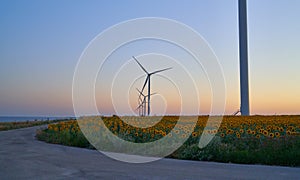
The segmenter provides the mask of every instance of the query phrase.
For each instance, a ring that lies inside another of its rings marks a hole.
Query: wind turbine
[[[139,99],[140,103],[138,107],[139,108],[140,108],[142,113],[140,114],[143,116],[145,116],[146,112],[146,100],[147,96],[145,95],[140,91],[136,88],[139,93]],[[143,96],[143,99],[140,97]]]
[[[136,89],[139,93],[139,101],[141,102],[137,108],[138,109],[140,109],[141,107],[142,111],[142,116],[145,116],[146,112],[146,98],[149,96],[151,96],[156,94],[158,93],[153,93],[149,95],[149,93],[148,95],[144,95],[143,92],[136,88]],[[143,96],[143,99],[140,97]]]
[[[134,59],[145,73],[147,74],[147,77],[142,88],[141,92],[143,92],[144,89],[148,81],[148,97],[147,95],[148,99],[148,117],[150,114],[150,83],[151,75],[161,72],[171,69],[173,68],[169,67],[171,68],[167,68],[159,70],[149,73],[138,61],[134,56],[132,56]]]
[[[238,1],[239,25],[239,45],[240,65],[240,87],[241,105],[240,109],[241,115],[246,116],[250,115],[249,108],[249,92],[248,71],[248,54],[247,33],[247,1],[245,0],[240,0]]]
[[[139,114],[139,116],[144,116],[144,103],[140,96],[140,95],[139,93],[138,103],[138,107],[135,109],[138,110]]]

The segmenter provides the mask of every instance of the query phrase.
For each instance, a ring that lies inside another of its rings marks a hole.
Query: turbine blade
[[[151,96],[156,94],[158,93],[153,93],[151,94],[149,95]]]
[[[151,96],[156,94],[158,93],[153,93],[151,94],[150,95]],[[149,95],[145,96],[148,97]]]
[[[137,110],[141,108],[142,104],[141,104],[135,109]]]
[[[137,88],[136,89],[140,94],[144,94]]]
[[[172,69],[172,67],[168,68],[167,68],[160,70],[155,71],[151,73],[150,74],[150,75],[158,73],[164,71]]]
[[[142,103],[142,99],[141,96],[145,97],[143,96],[145,96],[137,87],[136,89],[139,93],[139,99]]]
[[[144,102],[144,100],[137,106],[136,110],[142,107]]]
[[[142,93],[149,79],[149,74],[146,79],[142,89],[141,91]]]
[[[139,102],[142,102],[142,99],[139,93]]]
[[[143,70],[145,72],[148,74],[149,74],[146,69],[142,66],[134,56],[132,56],[134,59],[139,65]]]

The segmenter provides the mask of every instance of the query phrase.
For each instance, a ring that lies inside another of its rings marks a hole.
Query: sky
[[[89,43],[100,33],[114,25],[132,19],[146,17],[157,17],[171,19],[182,23],[190,27],[204,38],[216,55],[223,70],[226,88],[226,101],[225,114],[232,114],[240,107],[239,80],[238,37],[238,27],[237,0],[203,0],[195,1],[165,0],[139,1],[131,0],[117,1],[111,0],[93,1],[49,0],[45,1],[31,0],[26,1],[16,0],[1,0],[0,8],[0,115],[44,115],[51,116],[74,115],[72,99],[72,86],[74,71],[81,55]],[[300,114],[300,51],[300,21],[300,0],[248,0],[248,32],[249,54],[250,114]],[[139,57],[140,62],[151,71],[170,66],[174,69],[151,78],[153,85],[151,91],[159,93],[152,98],[153,114],[175,114],[179,112],[181,103],[179,89],[184,89],[184,85],[177,87],[165,77],[176,79],[176,73],[181,75],[177,78],[178,82],[189,82],[188,73],[196,83],[196,88],[190,88],[191,95],[181,94],[187,101],[194,98],[193,93],[199,94],[200,114],[206,114],[210,112],[211,104],[211,89],[209,82],[203,70],[190,68],[185,72],[177,73],[181,63],[186,63],[187,68],[190,64],[182,60],[177,64],[169,58],[172,46],[150,40],[128,45],[111,56],[103,71],[99,72],[95,86],[97,103],[100,113],[109,114],[117,113],[111,102],[116,102],[115,106],[121,114],[132,114],[137,104],[135,87],[141,87],[145,79],[143,72],[134,61],[129,61],[130,56],[134,54]],[[112,89],[107,90],[106,85],[111,83],[112,77],[116,77]],[[156,59],[155,61],[147,55],[151,50]],[[166,53],[168,56],[158,56],[154,53]],[[124,94],[122,85],[126,86],[127,90]],[[122,57],[127,57],[126,61],[121,61]],[[135,76],[135,81],[129,77]],[[126,97],[125,101],[119,100]],[[129,105],[132,109],[125,108]],[[190,103],[192,109],[194,104]]]

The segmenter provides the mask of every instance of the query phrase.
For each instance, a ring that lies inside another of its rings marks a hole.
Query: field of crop
[[[208,116],[190,117],[180,117],[184,122],[178,123],[179,117],[174,116],[156,117],[114,117],[84,117],[77,120],[69,121],[53,124],[49,124],[47,129],[37,130],[37,138],[47,142],[89,148],[98,147],[104,147],[100,150],[111,150],[124,152],[120,144],[114,143],[107,134],[107,128],[115,136],[128,142],[142,143],[154,142],[164,137],[172,139],[184,139],[184,143],[168,157],[173,158],[196,160],[200,160],[237,163],[278,165],[291,166],[300,166],[300,116],[251,116],[247,117],[239,116],[224,116],[221,125],[210,123],[210,127],[206,128]],[[201,149],[198,146],[200,137],[205,134],[216,135],[211,142],[205,147]],[[92,146],[85,136],[90,133],[94,133],[95,137],[102,137],[101,142],[89,139],[92,143]],[[131,148],[127,152],[136,153]]]

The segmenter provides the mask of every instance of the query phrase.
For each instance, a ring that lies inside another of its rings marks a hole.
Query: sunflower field
[[[172,139],[184,139],[184,143],[175,151],[167,157],[171,158],[225,162],[251,164],[261,164],[291,166],[300,166],[300,116],[293,115],[289,116],[223,116],[221,124],[211,122],[208,127],[209,116],[201,116],[197,117],[193,116],[181,117],[175,116],[153,117],[120,117],[116,116],[108,117],[99,116],[87,117],[83,117],[77,120],[68,121],[51,124],[45,129],[38,130],[36,136],[40,140],[52,143],[88,148],[92,148],[100,146],[119,147],[120,145],[113,142],[105,135],[100,136],[107,138],[101,140],[101,144],[96,144],[91,140],[86,139],[86,133],[91,133],[100,134],[108,131],[113,135],[128,142],[139,143],[145,143],[154,142],[165,137]],[[199,148],[199,139],[206,134],[213,135],[213,138],[206,147]],[[116,151],[119,148],[112,148]],[[182,123],[178,123],[180,118]]]

